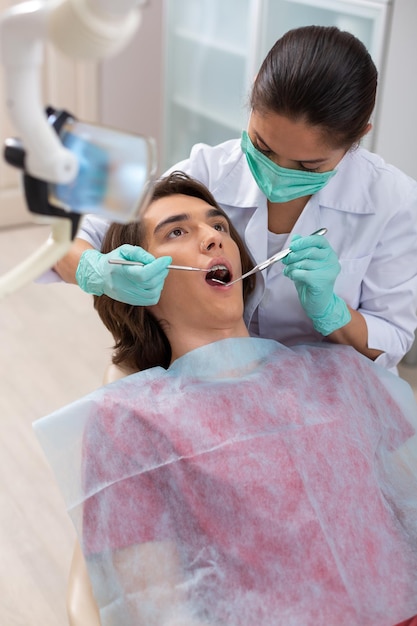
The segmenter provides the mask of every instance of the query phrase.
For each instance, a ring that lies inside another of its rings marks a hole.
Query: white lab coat
[[[368,327],[368,347],[385,351],[376,361],[387,368],[393,368],[411,347],[417,322],[417,182],[365,149],[359,148],[348,152],[337,167],[337,173],[323,189],[311,197],[283,246],[288,246],[293,234],[308,235],[322,226],[328,229],[326,236],[337,254],[342,268],[335,284],[335,292],[353,308],[362,312]],[[267,200],[253,179],[238,140],[230,140],[214,147],[201,144],[194,146],[188,159],[171,168],[184,171],[205,184],[228,215],[244,240],[255,262],[263,261],[268,256],[267,241]],[[258,276],[256,289],[246,305],[245,318],[252,333],[290,345],[322,339],[301,307],[293,281],[283,276],[283,263],[278,263]],[[104,228],[98,217],[86,218],[78,235],[98,247]],[[256,326],[250,325],[256,306],[259,312]]]

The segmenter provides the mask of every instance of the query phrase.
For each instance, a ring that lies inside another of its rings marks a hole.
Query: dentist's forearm
[[[368,347],[368,329],[365,319],[362,314],[348,306],[351,316],[351,321],[344,326],[338,329],[325,338],[335,343],[352,346],[359,352],[374,361],[383,351],[374,349]]]
[[[65,282],[75,284],[77,283],[75,276],[79,261],[82,254],[85,250],[94,248],[88,242],[80,238],[75,238],[73,243],[68,253],[61,259],[57,263],[54,268],[59,275]]]

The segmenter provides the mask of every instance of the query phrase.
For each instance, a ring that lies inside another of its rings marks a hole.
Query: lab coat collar
[[[370,187],[369,182],[373,175],[374,167],[371,161],[366,156],[368,152],[361,148],[357,148],[348,151],[338,165],[336,174],[322,190],[318,192],[315,196],[320,206],[344,212],[358,214],[375,214],[375,206],[369,191]]]
[[[259,200],[263,195],[252,176],[244,154],[241,149],[239,140],[235,145],[228,157],[228,164],[225,164],[224,170],[225,174],[219,178],[218,184],[215,188],[211,190],[214,196],[219,203],[234,207],[251,208],[256,209],[259,205]]]

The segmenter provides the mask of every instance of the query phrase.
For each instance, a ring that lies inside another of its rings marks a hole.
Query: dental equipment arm
[[[22,167],[30,180],[61,185],[69,185],[76,179],[80,167],[78,155],[66,148],[45,114],[41,93],[41,72],[43,61],[43,49],[45,41],[50,41],[66,55],[76,59],[97,60],[116,54],[128,43],[140,24],[142,0],[30,0],[11,7],[0,16],[0,56],[4,69],[4,90],[8,114],[18,134],[24,150]],[[46,213],[53,224],[51,236],[46,245],[35,254],[36,262],[25,261],[0,280],[0,297],[8,294],[34,279],[55,264],[68,250],[75,235],[75,221],[69,206],[62,211]]]

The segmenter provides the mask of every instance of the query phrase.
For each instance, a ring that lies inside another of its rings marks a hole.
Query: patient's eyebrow
[[[191,214],[183,213],[181,214],[171,215],[157,224],[154,230],[153,235],[157,234],[161,229],[170,224],[187,221],[193,218],[189,215]],[[223,212],[215,207],[214,207],[206,211],[206,218],[218,217],[222,217],[226,219]]]
[[[223,212],[224,211],[222,211],[215,207],[211,208],[212,209],[207,210],[206,215],[207,218],[216,217],[222,217],[226,219],[228,219],[227,218]]]
[[[181,222],[186,221],[190,219],[190,215],[188,214],[183,213],[183,214],[172,215],[158,223],[154,230],[154,235],[167,225],[178,222]]]

